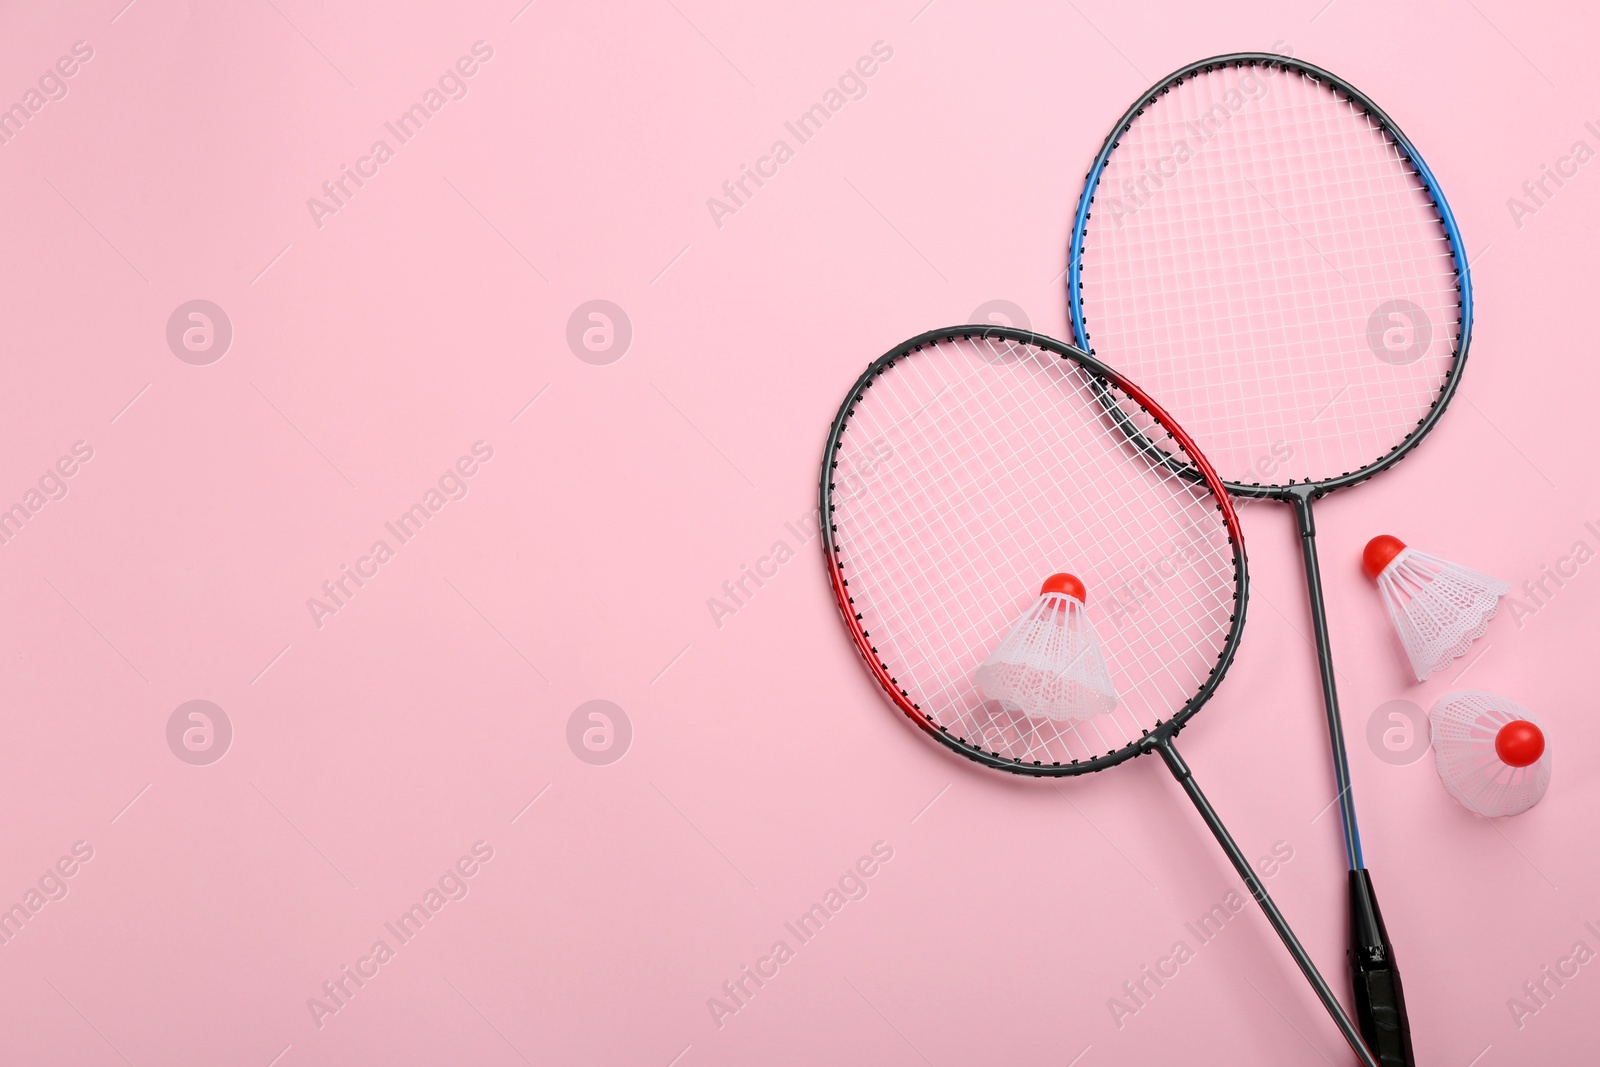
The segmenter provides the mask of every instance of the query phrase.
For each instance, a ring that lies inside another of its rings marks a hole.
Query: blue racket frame
[[[1457,389],[1470,344],[1473,313],[1470,267],[1459,228],[1438,182],[1414,145],[1382,109],[1343,79],[1309,63],[1272,53],[1232,53],[1199,61],[1175,71],[1145,93],[1121,117],[1106,138],[1087,175],[1073,221],[1067,280],[1070,317],[1077,347],[1095,354],[1082,303],[1082,258],[1092,205],[1104,168],[1128,128],[1155,99],[1195,75],[1225,67],[1268,66],[1324,84],[1373,118],[1401,151],[1429,194],[1451,248],[1459,292],[1460,322],[1455,351],[1437,398],[1416,425],[1392,450],[1369,465],[1327,479],[1282,485],[1223,482],[1229,493],[1235,497],[1276,499],[1293,505],[1299,531],[1348,866],[1352,982],[1362,1034],[1384,1067],[1410,1067],[1414,1062],[1402,988],[1389,937],[1366,868],[1351,787],[1348,758],[1338,700],[1316,544],[1312,501],[1337,489],[1355,485],[1391,467],[1410,452],[1436,424]],[[1123,429],[1137,433],[1126,421]]]

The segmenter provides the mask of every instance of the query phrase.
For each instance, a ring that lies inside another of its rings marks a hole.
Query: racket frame
[[[1093,348],[1082,305],[1082,255],[1090,211],[1105,165],[1129,127],[1153,101],[1190,77],[1225,67],[1268,66],[1320,82],[1351,101],[1384,129],[1402,152],[1428,192],[1450,244],[1460,295],[1460,327],[1456,341],[1456,352],[1436,400],[1416,426],[1394,448],[1372,464],[1332,477],[1281,486],[1222,481],[1231,496],[1276,499],[1292,503],[1298,494],[1308,493],[1314,498],[1363,481],[1391,467],[1415,447],[1440,418],[1458,386],[1470,346],[1473,312],[1469,265],[1460,231],[1438,182],[1409,139],[1380,107],[1352,85],[1326,70],[1303,61],[1272,53],[1233,53],[1198,61],[1175,71],[1141,96],[1121,117],[1106,138],[1087,175],[1074,219],[1069,251],[1068,290],[1070,321],[1078,344],[1093,358]]]
[[[831,586],[851,641],[890,700],[919,728],[962,755],[984,765],[1026,776],[1065,777],[1097,771],[1159,749],[1162,739],[1173,737],[1207,700],[1228,670],[1243,634],[1248,596],[1248,571],[1241,530],[1234,505],[1224,485],[1185,431],[1138,386],[1076,347],[1032,331],[1000,326],[967,325],[928,331],[898,345],[873,362],[855,382],[835,416],[827,438],[819,487],[821,540]],[[853,605],[833,517],[837,449],[855,407],[881,374],[928,345],[958,340],[1005,341],[1029,344],[1077,364],[1089,373],[1091,385],[1111,420],[1121,424],[1135,446],[1154,462],[1206,484],[1216,502],[1227,530],[1237,578],[1230,629],[1214,667],[1202,685],[1182,707],[1118,749],[1086,759],[1063,762],[1030,761],[1002,756],[954,736],[947,728],[931,719],[918,705],[879,654]],[[1107,385],[1135,401],[1177,441],[1192,464],[1185,464],[1138,433]]]

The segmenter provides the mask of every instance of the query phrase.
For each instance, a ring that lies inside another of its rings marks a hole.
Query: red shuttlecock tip
[[[1406,548],[1405,544],[1395,537],[1386,534],[1375,537],[1369,541],[1364,550],[1362,558],[1362,565],[1365,572],[1370,579],[1376,580],[1385,568]]]
[[[1046,579],[1041,588],[1041,595],[1046,595],[1054,593],[1062,593],[1078,600],[1082,603],[1086,603],[1086,590],[1081,580],[1072,574],[1062,573],[1057,573]]]
[[[1496,734],[1495,745],[1496,752],[1501,761],[1512,767],[1524,767],[1532,765],[1540,759],[1545,749],[1544,735],[1538,726],[1528,720],[1512,720],[1502,726]]]

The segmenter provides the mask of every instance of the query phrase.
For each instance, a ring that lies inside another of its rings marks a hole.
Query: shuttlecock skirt
[[[1473,642],[1485,632],[1509,586],[1500,580],[1407,547],[1376,578],[1380,594],[1418,681],[1423,681],[1466,652]]]
[[[1009,712],[1066,723],[1081,722],[1116,708],[1117,696],[1083,601],[1060,592],[1041,595],[978,669],[976,679],[983,694]]]
[[[1517,768],[1504,763],[1496,750],[1496,739],[1501,728],[1518,719],[1543,727],[1528,711],[1507,698],[1481,691],[1465,690],[1446,693],[1431,710],[1431,740],[1439,776],[1446,790],[1470,811],[1489,816],[1508,816],[1527,811],[1544,796],[1551,778],[1551,754],[1548,746],[1533,764]]]

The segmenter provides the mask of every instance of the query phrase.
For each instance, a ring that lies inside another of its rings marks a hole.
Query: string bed
[[[1375,119],[1329,86],[1297,72],[1261,66],[1230,66],[1192,75],[1152,101],[1119,138],[1096,188],[1081,252],[1081,299],[1091,352],[1148,391],[1189,432],[1225,482],[1282,486],[1295,481],[1322,481],[1365,468],[1397,449],[1433,406],[1454,366],[1461,326],[1461,297],[1449,238],[1427,188],[1396,141]]]
[[[965,742],[1006,759],[1068,763],[1122,749],[1195,698],[1222,657],[1230,633],[1239,580],[1225,517],[1205,483],[1194,478],[1175,439],[1151,432],[1151,439],[1179,459],[1163,466],[1139,451],[1109,412],[1134,401],[1071,360],[1022,342],[973,338],[935,342],[892,362],[863,390],[839,435],[831,513],[838,564],[874,653],[924,716]],[[1087,603],[1120,699],[1115,710],[1078,724],[1008,713],[982,697],[974,678],[975,669],[1038,594],[1040,581],[1059,570],[1077,574],[1088,588]]]

